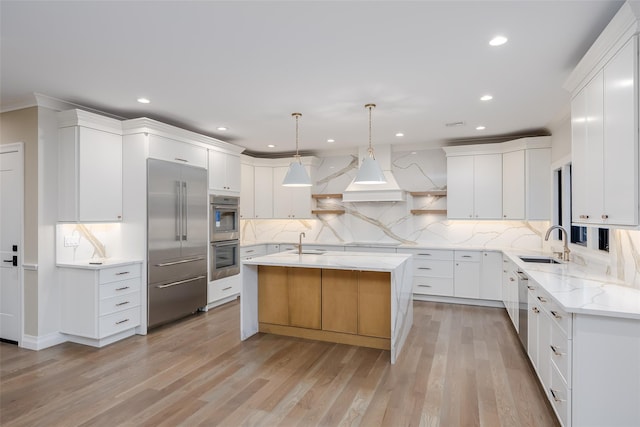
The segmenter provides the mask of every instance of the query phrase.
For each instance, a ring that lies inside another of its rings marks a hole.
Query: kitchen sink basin
[[[519,258],[523,261],[529,263],[535,263],[554,264],[561,264],[561,262],[551,257],[534,257],[520,256]]]

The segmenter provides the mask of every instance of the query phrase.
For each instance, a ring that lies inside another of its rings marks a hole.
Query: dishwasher
[[[519,270],[516,272],[518,285],[518,332],[519,338],[525,350],[528,351],[528,280],[528,276],[523,272]]]

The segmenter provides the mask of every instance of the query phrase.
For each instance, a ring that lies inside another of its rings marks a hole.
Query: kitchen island
[[[263,256],[244,261],[242,268],[241,317],[241,339],[245,340],[258,332],[262,332],[386,349],[390,349],[392,365],[397,359],[413,322],[412,289],[412,255],[391,253],[327,252],[308,251],[302,254],[291,251]]]

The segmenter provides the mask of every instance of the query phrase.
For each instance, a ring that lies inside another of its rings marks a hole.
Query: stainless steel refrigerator
[[[149,158],[147,188],[148,232],[148,327],[154,327],[185,316],[207,305],[207,255],[208,241],[207,220],[208,204],[207,173],[206,169]]]

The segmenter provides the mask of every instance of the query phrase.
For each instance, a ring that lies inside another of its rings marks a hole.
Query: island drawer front
[[[416,249],[398,248],[396,253],[409,253],[414,255],[414,259],[421,259],[448,260],[454,260],[454,255],[452,250],[438,250],[420,249]]]
[[[118,312],[123,311],[130,308],[140,306],[140,292],[135,292],[133,293],[125,294],[112,297],[111,298],[101,299],[99,303],[99,315],[105,315]]]
[[[140,278],[133,278],[131,279],[114,282],[109,283],[99,286],[99,297],[101,300],[107,298],[113,297],[119,295],[127,294],[140,291]]]
[[[439,278],[419,277],[415,277],[413,283],[413,292],[416,294],[434,295],[445,296],[453,296],[454,288],[453,278]]]
[[[552,324],[551,329],[551,342],[549,348],[546,350],[566,384],[568,388],[571,388],[571,377],[572,343],[558,326]]]
[[[456,250],[454,256],[456,261],[480,262],[481,258],[481,252],[477,251],[460,251]]]
[[[140,325],[140,307],[135,307],[123,311],[99,317],[99,338],[103,338],[132,328]]]
[[[100,270],[99,275],[99,283],[102,284],[118,281],[124,280],[141,276],[141,264],[131,264],[123,266],[106,268]]]
[[[552,363],[551,370],[551,377],[550,386],[547,393],[562,426],[571,426],[571,416],[570,412],[571,406],[571,391],[567,386],[559,372]]]
[[[414,259],[414,276],[428,277],[432,277],[453,278],[453,262],[449,261],[426,259]]]

